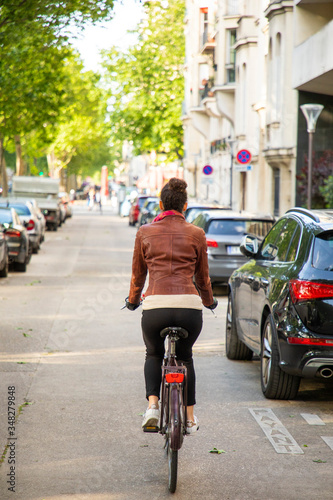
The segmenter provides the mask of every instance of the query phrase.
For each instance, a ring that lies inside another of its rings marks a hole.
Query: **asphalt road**
[[[10,272],[9,277],[0,281],[0,444],[1,454],[5,451],[0,468],[0,498],[20,500],[136,500],[169,498],[167,487],[167,466],[161,435],[145,435],[141,429],[141,415],[146,407],[143,376],[144,350],[140,330],[140,311],[120,310],[127,295],[131,268],[131,257],[136,230],[106,207],[103,214],[88,212],[86,206],[74,206],[74,216],[57,232],[48,232],[39,254],[33,256],[26,273]],[[187,437],[179,454],[179,480],[174,499],[195,500],[266,500],[333,499],[333,383],[302,383],[297,401],[269,401],[260,394],[259,362],[232,362],[226,359],[224,351],[224,334],[226,297],[220,295],[216,318],[209,310],[204,310],[204,328],[195,347],[195,362],[197,377],[197,415],[200,421],[200,429],[196,436]],[[13,407],[13,400],[17,419],[10,437],[7,421]],[[221,453],[210,453],[215,448]]]

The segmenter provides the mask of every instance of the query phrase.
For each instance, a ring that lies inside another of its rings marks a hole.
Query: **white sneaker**
[[[151,407],[146,410],[143,420],[142,425],[143,428],[152,427],[159,427],[160,415],[160,409],[157,408],[157,405],[151,405]]]
[[[196,416],[194,416],[194,421],[188,420],[187,419],[186,426],[186,433],[189,434],[194,434],[199,428],[199,422]]]

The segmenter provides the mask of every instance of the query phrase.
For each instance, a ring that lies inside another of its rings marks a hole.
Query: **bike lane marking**
[[[305,454],[286,428],[270,408],[257,408],[253,409],[249,408],[250,412],[261,428],[271,443],[277,453],[282,454]]]
[[[321,437],[328,446],[333,450],[333,436],[321,436]]]
[[[325,425],[325,424],[319,416],[315,414],[302,413],[300,414],[306,422],[310,425]]]

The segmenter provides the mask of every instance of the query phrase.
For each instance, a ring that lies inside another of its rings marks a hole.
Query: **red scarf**
[[[184,215],[179,212],[178,212],[174,210],[169,210],[161,213],[156,217],[154,218],[153,222],[156,222],[161,220],[168,216],[173,215],[179,215],[185,219]]]

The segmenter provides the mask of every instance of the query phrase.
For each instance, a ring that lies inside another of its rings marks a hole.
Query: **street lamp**
[[[230,137],[226,139],[226,141],[230,148],[230,156],[231,160],[230,165],[230,209],[232,209],[232,197],[233,179],[233,170],[234,150],[234,146],[237,141],[235,140],[237,139],[231,139],[231,137]]]
[[[319,104],[305,104],[300,106],[301,109],[306,119],[307,124],[308,140],[308,175],[307,198],[307,208],[311,210],[312,186],[312,157],[313,141],[313,137],[315,132],[317,120],[324,106]]]

